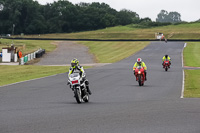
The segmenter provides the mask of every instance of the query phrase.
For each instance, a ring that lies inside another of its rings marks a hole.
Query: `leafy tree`
[[[14,0],[16,1],[10,0],[0,0],[2,9],[1,7],[0,18],[1,18],[0,25],[1,32],[6,33],[12,33],[13,29],[14,28],[15,28],[15,32],[16,34],[25,33],[34,34],[39,33],[43,33],[43,32],[45,28],[45,20],[39,11],[40,6],[37,1],[29,0]],[[41,27],[39,26],[38,26],[40,23]],[[15,27],[12,26],[15,25]]]
[[[148,17],[144,18],[142,18],[140,19],[140,23],[143,22],[152,22],[152,20]]]
[[[176,12],[170,12],[168,13],[167,11],[163,10],[161,10],[159,14],[157,16],[156,22],[171,22],[172,23],[181,22],[181,17],[180,13]]]
[[[174,22],[172,23],[177,22],[181,22],[181,15],[177,12],[170,12],[168,15],[168,16],[170,20],[170,22]]]
[[[164,10],[161,10],[159,14],[157,16],[156,22],[164,22],[168,21],[168,12]]]
[[[126,25],[130,24],[134,22],[134,19],[139,19],[139,15],[134,12],[133,12],[129,10],[124,9],[122,10],[118,13],[119,24],[122,25]]]

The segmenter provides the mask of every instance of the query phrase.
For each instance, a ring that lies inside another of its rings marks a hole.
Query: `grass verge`
[[[123,26],[121,26],[111,27],[99,30],[82,32],[72,33],[62,34],[64,33],[56,34],[44,34],[39,37],[37,36],[39,35],[32,35],[24,36],[26,39],[26,37],[31,38],[54,38],[83,39],[155,39],[155,33],[159,32],[164,33],[165,37],[172,39],[200,39],[200,22],[195,22],[197,23],[193,23],[179,24],[175,25],[161,26],[145,28],[138,28],[138,25],[134,24]]]
[[[44,41],[38,40],[40,41],[36,40],[18,40],[4,39],[0,39],[0,49],[2,49],[2,47],[6,47],[12,45],[10,44],[14,44],[16,48],[17,47],[22,51],[23,55],[25,55],[35,51],[39,49],[40,48],[45,49],[46,52],[50,52],[54,50],[56,47],[57,46],[52,44],[54,44],[54,41]]]
[[[199,53],[200,49],[200,43],[198,42],[189,42],[188,41],[187,46],[184,50],[184,64],[185,66],[200,67],[200,51]]]
[[[1,73],[0,80],[0,86],[5,85],[22,81],[30,80],[32,79],[44,77],[56,74],[63,73],[68,71],[69,67],[63,66],[38,66],[26,65],[24,66],[0,66],[0,75]]]
[[[200,83],[199,85],[200,77],[200,70],[184,70],[185,72],[185,84],[184,97],[196,98],[200,98]],[[189,42],[188,41],[187,46],[184,50],[184,64],[185,66],[196,67],[200,67],[200,49],[200,43],[198,42]]]
[[[148,42],[77,42],[86,45],[88,48],[89,46],[90,53],[94,55],[98,63],[113,63],[121,60],[130,56],[139,51],[145,47],[150,43]]]
[[[185,84],[184,97],[191,98],[200,98],[200,83],[199,85],[200,77],[200,70],[185,70]]]
[[[39,78],[53,75],[63,73],[68,72],[69,68],[68,66],[37,66],[29,65],[25,65],[23,66],[0,66],[0,72],[1,76],[0,77],[0,86],[1,86],[13,83],[29,80]],[[86,66],[88,67],[84,67],[84,69],[91,68],[91,67]]]

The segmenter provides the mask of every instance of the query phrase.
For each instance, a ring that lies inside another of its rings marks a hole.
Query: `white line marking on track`
[[[184,49],[187,45],[187,44],[186,42],[184,45]]]
[[[183,67],[184,67],[183,58],[183,53],[184,49],[187,45],[187,43],[185,43],[183,48],[182,51],[182,56],[181,54],[182,58],[182,69],[183,75],[182,82],[182,86],[181,97],[179,98],[184,98],[184,87],[185,81],[184,83],[185,79],[185,75]]]

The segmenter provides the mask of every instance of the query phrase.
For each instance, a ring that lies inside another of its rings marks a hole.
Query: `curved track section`
[[[180,99],[182,84],[182,76],[181,53],[184,43],[180,42],[171,42],[167,43],[157,42],[152,42],[149,46],[132,56],[117,63],[91,69],[87,69],[87,76],[90,82],[90,86],[93,93],[89,103],[77,104],[70,89],[66,84],[67,74],[62,74],[55,76],[4,87],[0,88],[0,129],[1,133],[67,133],[138,133],[200,133],[200,99]],[[141,57],[145,62],[148,67],[148,80],[143,87],[139,87],[132,73],[132,66],[137,57]],[[162,63],[161,59],[165,54],[169,54],[172,59],[172,64],[171,69],[167,72],[164,71],[161,64]]]

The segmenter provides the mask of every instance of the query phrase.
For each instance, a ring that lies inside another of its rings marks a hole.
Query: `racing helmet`
[[[72,68],[76,68],[79,64],[79,62],[75,57],[72,61],[71,59],[71,66]]]
[[[167,53],[165,56],[166,60],[168,57]]]
[[[137,62],[140,66],[141,65],[142,59],[141,58],[137,58]]]

